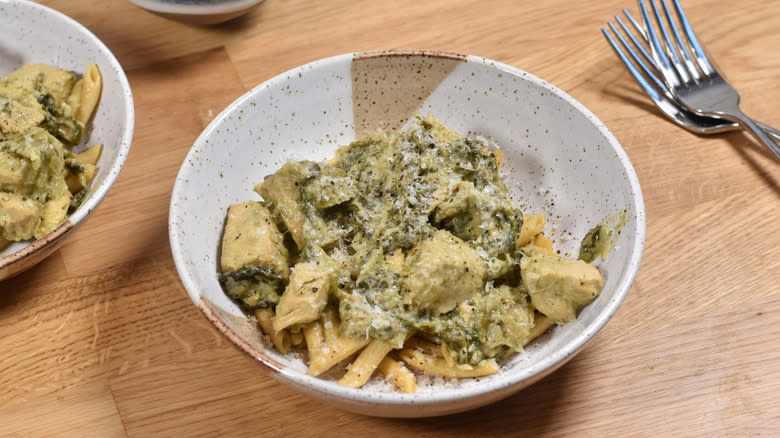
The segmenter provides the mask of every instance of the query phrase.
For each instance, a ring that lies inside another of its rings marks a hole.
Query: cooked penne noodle
[[[78,177],[68,170],[66,168],[65,181],[69,190],[73,195],[81,190],[83,186],[81,182]]]
[[[478,366],[464,367],[451,367],[443,357],[424,352],[416,349],[405,348],[399,351],[399,355],[403,361],[409,365],[422,371],[429,375],[453,378],[479,377],[493,374],[498,371],[498,366],[494,358],[483,360]]]
[[[526,246],[532,243],[532,238],[543,231],[545,223],[545,215],[541,213],[539,214],[531,215],[523,214],[523,223],[517,241],[517,246],[520,247]]]
[[[326,340],[331,340],[337,338],[339,335],[339,326],[340,322],[338,316],[338,310],[333,306],[327,306],[323,311],[321,317],[322,324],[323,330],[323,335]]]
[[[269,336],[275,348],[282,354],[286,354],[289,352],[291,345],[291,340],[289,334],[285,331],[278,332],[273,330],[271,321],[274,314],[273,310],[269,308],[262,308],[255,311],[255,315],[261,328],[265,334]]]
[[[499,167],[501,166],[501,163],[503,159],[503,152],[501,149],[497,149],[493,151],[493,156],[495,157],[496,161],[496,166]]]
[[[80,153],[76,154],[76,159],[79,163],[83,165],[88,164],[96,165],[99,159],[102,154],[103,148],[103,144],[97,143],[91,147]]]
[[[96,174],[96,167],[92,164],[84,164],[83,166],[82,164],[83,172],[83,176],[86,186],[90,186],[88,185],[93,181]]]
[[[70,192],[74,194],[87,187],[92,183],[97,172],[96,165],[102,153],[103,145],[98,143],[88,149],[74,156],[75,162],[80,169],[77,175],[72,172],[70,168],[65,167],[65,180]]]
[[[415,338],[411,338],[398,353],[399,357],[407,364],[424,372],[429,375],[453,378],[478,377],[495,373],[498,369],[495,359],[484,360],[476,366],[451,366],[441,353],[441,346]]]
[[[291,332],[290,334],[291,344],[294,346],[301,346],[305,343],[305,339],[302,332],[298,331],[299,332]]]
[[[75,119],[84,124],[89,120],[97,105],[102,89],[102,77],[98,68],[94,63],[90,63],[86,68],[81,83],[79,100],[79,104],[75,114]]]
[[[347,369],[350,365],[357,355],[357,353],[353,353],[353,354],[345,358],[338,362],[338,366],[343,367],[341,368]]]
[[[323,344],[319,349],[320,350],[311,361],[308,372],[309,375],[316,376],[328,370],[344,359],[354,354],[369,343],[370,338],[353,338],[345,336],[339,336],[338,338],[329,341]]]
[[[407,393],[412,393],[416,392],[416,378],[414,374],[400,362],[386,356],[379,364],[376,370],[387,378],[398,388]]]
[[[324,341],[322,322],[321,320],[316,320],[305,325],[302,331],[309,355],[310,361],[314,361],[321,351],[320,349]]]
[[[553,244],[552,240],[540,233],[533,237],[532,241],[534,246],[539,249],[545,250],[546,253],[553,253]]]
[[[391,344],[378,340],[373,340],[359,353],[357,357],[351,364],[345,375],[337,382],[341,385],[356,388],[362,386],[366,383],[380,363],[393,348]]]
[[[442,358],[446,361],[447,365],[451,367],[455,367],[457,365],[456,364],[452,356],[451,351],[447,345],[443,343],[439,345],[441,353]]]

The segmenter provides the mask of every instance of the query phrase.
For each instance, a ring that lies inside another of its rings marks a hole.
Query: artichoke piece
[[[40,217],[42,208],[41,204],[25,196],[12,193],[4,193],[0,192],[0,240],[16,241],[29,239],[39,227],[41,221]]]
[[[415,247],[407,259],[405,271],[409,274],[403,283],[407,293],[405,302],[419,309],[429,309],[438,313],[447,313],[473,294],[483,289],[488,269],[475,249],[446,231],[437,230],[429,240],[425,240]]]
[[[268,209],[258,202],[248,202],[233,205],[229,208],[222,243],[220,283],[225,291],[232,297],[240,300],[249,307],[266,307],[277,303],[282,289],[289,279],[288,253],[283,241],[283,236],[276,226]]]
[[[527,289],[533,305],[537,310],[559,324],[564,324],[576,318],[579,309],[593,301],[597,296],[603,286],[603,279],[597,268],[581,260],[569,260],[553,254],[545,254],[530,247],[523,248],[525,255],[520,264],[523,283]]]
[[[289,283],[276,308],[276,314],[273,320],[273,330],[280,331],[295,324],[304,324],[318,319],[326,305],[331,286],[330,276],[326,271],[320,270],[315,263],[303,262],[295,266]]]
[[[304,231],[305,213],[299,186],[310,176],[304,162],[297,163],[287,163],[280,169],[255,186],[255,191],[261,195],[265,200],[272,203],[275,211],[279,216],[299,249],[305,248]]]

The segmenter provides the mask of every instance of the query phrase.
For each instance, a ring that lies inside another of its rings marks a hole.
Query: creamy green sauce
[[[590,263],[594,261],[598,258],[605,260],[614,247],[622,229],[628,221],[628,212],[624,210],[610,215],[586,233],[581,243],[579,258],[584,261]]]
[[[412,333],[447,345],[457,363],[475,365],[487,358],[499,358],[521,350],[533,326],[535,306],[531,302],[545,296],[544,306],[561,315],[549,315],[560,324],[572,319],[569,315],[594,298],[600,288],[600,276],[582,296],[568,300],[565,290],[556,289],[561,283],[581,285],[578,263],[569,268],[574,281],[561,281],[556,270],[542,271],[559,262],[559,256],[542,257],[531,251],[528,257],[516,244],[524,219],[499,176],[495,155],[481,141],[461,137],[430,116],[398,135],[377,131],[338,150],[335,158],[329,163],[289,162],[255,188],[265,201],[249,208],[231,208],[222,247],[223,268],[219,280],[227,293],[253,308],[258,302],[253,294],[237,293],[234,278],[246,279],[252,267],[270,265],[250,255],[243,264],[233,262],[248,250],[236,237],[250,230],[236,231],[234,216],[263,207],[276,219],[272,227],[258,223],[254,236],[265,236],[258,244],[277,254],[284,252],[295,276],[295,265],[304,263],[328,278],[331,286],[330,301],[339,307],[342,334],[384,340],[399,348]],[[276,295],[292,293],[275,281],[270,295],[259,301],[261,306],[272,306],[280,301]],[[521,261],[525,256],[528,271],[538,271],[531,291],[524,285]],[[283,233],[285,251],[265,237]],[[319,306],[306,316],[310,321],[319,311]],[[231,269],[225,269],[225,260],[231,261]]]

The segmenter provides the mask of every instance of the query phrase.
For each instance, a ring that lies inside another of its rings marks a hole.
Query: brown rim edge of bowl
[[[0,281],[10,278],[35,265],[40,262],[57,249],[64,241],[64,239],[74,227],[74,225],[69,218],[54,230],[49,233],[42,238],[35,241],[23,248],[0,259]]]
[[[199,296],[200,305],[198,306],[206,317],[213,323],[215,327],[233,343],[241,352],[258,361],[269,371],[273,373],[281,373],[285,366],[267,355],[265,351],[261,351],[255,348],[247,342],[232,329],[219,315],[215,309],[216,305],[212,303],[202,295]]]
[[[389,50],[368,51],[358,52],[354,53],[353,61],[384,57],[420,56],[426,57],[458,60],[466,62],[467,58],[467,55],[452,52],[418,49],[387,49]]]

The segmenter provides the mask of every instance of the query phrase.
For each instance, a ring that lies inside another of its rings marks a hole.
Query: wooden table
[[[244,18],[217,27],[198,28],[161,18],[122,0],[46,0],[46,4],[78,20],[100,37],[125,67],[135,96],[136,118],[134,142],[123,172],[96,213],[57,253],[33,269],[0,284],[0,436],[114,437],[283,436],[463,437],[468,436],[780,436],[780,161],[742,132],[706,137],[691,134],[666,121],[639,89],[600,34],[600,27],[624,6],[638,12],[632,1],[606,0],[600,2],[483,0],[355,1],[268,0]],[[633,162],[642,185],[647,209],[647,244],[640,272],[628,297],[609,325],[575,358],[552,376],[508,399],[485,408],[451,417],[409,420],[371,418],[334,409],[278,383],[219,334],[191,303],[177,277],[167,238],[168,203],[176,174],[187,150],[208,122],[232,101],[257,84],[300,64],[341,53],[386,48],[422,48],[477,54],[522,68],[555,84],[591,109],[617,137]],[[746,114],[780,128],[780,54],[780,1],[745,0],[724,10],[721,0],[687,0],[684,5],[704,44],[741,93]]]

